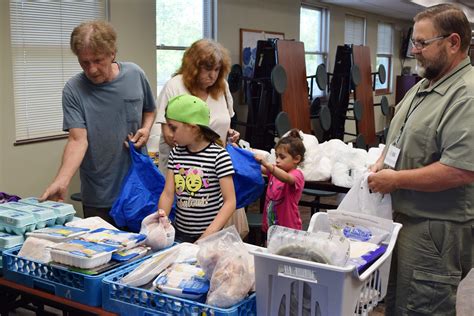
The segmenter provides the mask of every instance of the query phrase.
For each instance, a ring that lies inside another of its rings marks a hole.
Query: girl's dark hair
[[[280,139],[276,145],[275,148],[276,149],[280,146],[284,145],[287,146],[287,151],[293,158],[300,154],[301,159],[300,162],[301,163],[304,161],[305,149],[302,139],[300,136],[299,131],[298,129],[292,129],[287,136]]]
[[[202,127],[198,125],[199,129],[200,129],[201,135],[204,139],[210,142],[213,142],[222,147],[224,147],[224,145],[220,137],[216,134],[210,130]]]

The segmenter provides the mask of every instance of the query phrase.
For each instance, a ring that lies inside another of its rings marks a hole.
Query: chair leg
[[[315,196],[315,198],[313,202],[313,205],[311,207],[311,216],[314,215],[315,212],[319,212],[320,210],[319,206],[320,204],[320,198],[319,196]]]

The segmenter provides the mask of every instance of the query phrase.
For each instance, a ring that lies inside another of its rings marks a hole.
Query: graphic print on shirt
[[[273,225],[278,225],[278,218],[276,208],[279,205],[283,202],[284,198],[282,195],[283,189],[283,185],[276,185],[272,179],[269,183],[270,188],[267,192],[267,197],[268,201],[267,206],[267,222],[269,227]]]
[[[193,198],[200,189],[208,187],[208,181],[203,178],[204,175],[202,170],[195,167],[192,167],[186,170],[181,164],[176,164],[175,168],[180,171],[174,176],[175,182],[175,191],[178,198],[178,205],[182,207],[205,206],[208,202],[208,197],[197,198]],[[179,198],[185,191],[191,196],[183,199]]]

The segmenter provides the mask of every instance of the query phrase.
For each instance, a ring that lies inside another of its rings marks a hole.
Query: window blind
[[[345,20],[345,44],[364,45],[365,43],[365,20],[364,18],[351,15],[346,15]]]
[[[382,54],[392,54],[393,44],[393,29],[391,24],[380,22],[378,25],[378,30],[377,49],[377,53]]]
[[[65,134],[62,130],[62,90],[64,85],[69,78],[81,70],[76,57],[70,50],[69,45],[70,35],[74,27],[86,20],[104,19],[106,11],[106,0],[74,1],[58,0],[54,1],[10,0],[11,47],[12,53],[15,116],[16,142]]]

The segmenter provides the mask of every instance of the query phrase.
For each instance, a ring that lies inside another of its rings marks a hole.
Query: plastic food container
[[[19,235],[24,235],[27,231],[33,231],[36,227],[37,223],[35,217],[31,214],[0,206],[0,230],[7,233]]]
[[[84,234],[90,230],[86,228],[72,227],[57,225],[56,226],[48,227],[36,230],[32,232],[28,232],[26,236],[31,236],[35,237],[49,240],[57,242],[64,242],[75,238],[79,236]]]
[[[89,242],[77,239],[74,239],[67,242],[60,243],[50,248],[51,256],[53,261],[68,265],[85,269],[95,268],[96,267],[104,264],[111,260],[112,253],[118,249],[117,247]]]
[[[24,242],[24,236],[20,235],[16,235],[5,233],[0,233],[0,251],[2,250],[11,248],[20,245]]]
[[[57,215],[56,222],[57,225],[63,225],[67,222],[71,222],[76,212],[73,205],[61,202],[49,201],[39,202],[37,198],[33,197],[22,199],[18,201],[21,203],[32,205],[53,209]]]
[[[112,260],[119,262],[126,262],[135,259],[135,260],[145,256],[148,253],[150,249],[149,247],[141,245],[130,249],[121,250],[113,253],[112,256]]]
[[[189,299],[197,300],[207,293],[209,290],[210,283],[205,277],[205,272],[198,266],[186,263],[175,263],[160,274],[153,282],[153,286],[163,292],[172,295]]]
[[[144,242],[146,238],[146,235],[104,228],[100,228],[95,230],[94,230],[87,234],[81,236],[80,238],[86,241],[118,247],[122,250],[132,248]]]
[[[33,205],[25,204],[17,202],[10,202],[4,204],[5,207],[15,209],[15,210],[32,214],[36,220],[36,230],[47,226],[52,226],[55,224],[57,216],[54,210],[41,207]]]

